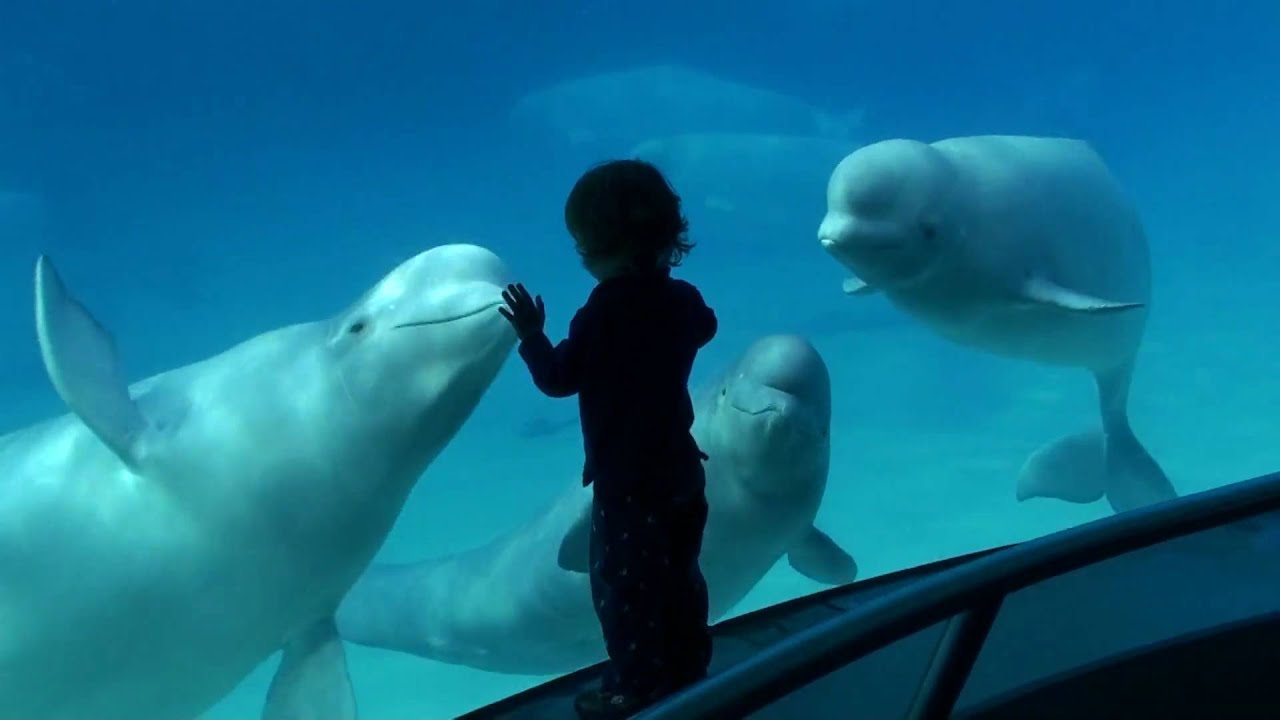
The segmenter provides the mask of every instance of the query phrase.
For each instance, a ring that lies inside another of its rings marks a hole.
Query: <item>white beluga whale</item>
[[[881,292],[895,305],[950,341],[1002,355],[1053,365],[1085,368],[1096,378],[1103,428],[1067,436],[1035,452],[1024,466],[1018,481],[1017,498],[1052,497],[1075,503],[1095,502],[1105,496],[1117,512],[1171,499],[1177,495],[1166,474],[1134,435],[1126,409],[1134,363],[1145,328],[1151,289],[1148,245],[1138,213],[1102,160],[1086,142],[1071,139],[1010,136],[981,136],[947,139],[930,144],[901,138],[864,146],[842,160],[829,177],[826,213],[817,233],[823,247],[855,275],[843,287],[851,295]]]
[[[36,318],[39,343],[49,377],[72,413],[0,437],[0,717],[4,720],[173,720],[198,717],[273,652],[284,649],[263,710],[265,719],[351,720],[356,715],[343,652],[331,619],[336,607],[383,542],[416,480],[466,421],[509,355],[516,338],[496,309],[508,278],[501,259],[482,247],[438,245],[400,264],[351,306],[331,318],[265,332],[218,355],[127,386],[112,337],[70,293],[47,257],[36,266]]]
[[[604,658],[605,651],[585,572],[592,493],[575,477],[567,491],[529,523],[474,549],[417,563],[373,565],[349,593],[337,612],[337,627],[344,640],[494,672],[517,674],[563,673]],[[853,558],[813,524],[826,488],[830,449],[831,390],[826,365],[812,345],[798,336],[778,335],[757,339],[722,376],[704,386],[695,399],[695,437],[709,459],[705,461],[709,514],[700,564],[708,585],[711,619],[725,615],[784,555],[799,573],[826,584],[853,582],[858,568]]]

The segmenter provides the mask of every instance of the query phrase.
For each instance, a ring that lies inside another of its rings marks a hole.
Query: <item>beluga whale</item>
[[[1117,513],[1174,498],[1178,494],[1163,469],[1139,441],[1130,424],[1127,407],[1135,360],[1145,329],[1151,295],[1149,248],[1138,212],[1100,156],[1087,142],[1068,138],[989,135],[951,138],[929,143],[908,139],[885,140],[859,148],[840,161],[828,178],[827,211],[817,232],[822,247],[854,275],[844,282],[844,292],[856,296],[882,292],[892,304],[950,341],[996,354],[1051,365],[1083,368],[1094,375],[1101,415],[1101,429],[1070,435],[1037,450],[1018,475],[1017,498],[1050,497],[1081,504],[1106,498]]]
[[[436,246],[401,263],[349,307],[331,317],[265,332],[210,358],[128,385],[112,336],[71,293],[49,257],[40,256],[35,269],[36,328],[46,372],[70,413],[0,437],[0,718],[7,720],[176,720],[199,716],[277,649],[284,652],[265,701],[264,719],[352,720],[356,715],[343,649],[334,629],[333,611],[379,549],[420,475],[467,420],[509,355],[516,338],[496,309],[509,277],[499,256],[477,245]]]
[[[542,675],[567,672],[604,658],[605,650],[586,574],[592,493],[575,476],[563,493],[530,521],[476,548],[419,562],[372,565],[339,606],[337,625],[343,640],[497,673]],[[696,392],[694,435],[704,452],[709,512],[700,564],[708,585],[711,619],[721,617],[742,599],[782,557],[802,575],[825,584],[851,583],[857,576],[856,561],[813,523],[826,489],[830,452],[831,390],[826,364],[808,341],[792,334],[758,338],[727,370]]]

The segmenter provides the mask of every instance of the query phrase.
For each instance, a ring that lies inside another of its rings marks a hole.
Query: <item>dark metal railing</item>
[[[1275,473],[1101,519],[1005,549],[887,594],[845,614],[806,629],[637,715],[635,720],[706,720],[712,718],[741,718],[881,648],[942,621],[951,619],[909,712],[912,720],[948,718],[1006,595],[1033,584],[1146,547],[1280,509],[1280,473]]]

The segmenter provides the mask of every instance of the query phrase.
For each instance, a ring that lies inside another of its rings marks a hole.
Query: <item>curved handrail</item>
[[[870,596],[885,591],[890,586],[919,582],[921,578],[939,573],[1011,547],[1016,543],[986,548],[862,579],[856,582],[802,595],[719,621],[712,628],[713,638],[718,642],[723,638],[731,638],[744,633],[754,636],[762,629],[772,629],[783,635],[782,629],[795,614],[818,610],[829,618],[848,609],[847,602],[862,603]],[[605,660],[531,687],[460,715],[454,720],[489,720],[511,716],[552,698],[565,699],[598,680],[609,663]],[[753,642],[756,647],[767,647],[768,642]]]
[[[1280,476],[1278,472],[1119,514],[1028,541],[887,594],[845,614],[806,629],[635,716],[635,720],[695,720],[743,717],[804,685],[886,645],[950,617],[991,597],[999,597],[1056,576],[1143,548],[1280,508]]]

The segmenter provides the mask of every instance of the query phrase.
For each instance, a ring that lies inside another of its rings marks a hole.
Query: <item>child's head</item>
[[[599,279],[625,272],[667,268],[679,264],[693,246],[687,239],[688,224],[681,211],[681,200],[658,169],[651,164],[638,160],[615,160],[592,167],[577,182],[569,194],[565,207],[565,222],[587,269]]]

